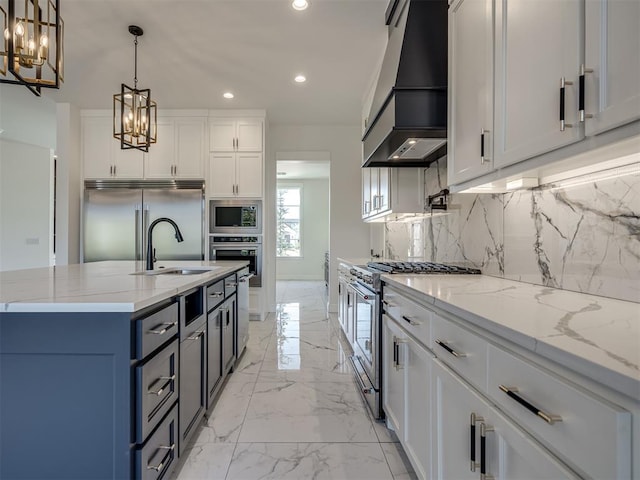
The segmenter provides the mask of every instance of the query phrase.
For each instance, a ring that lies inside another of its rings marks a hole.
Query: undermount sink
[[[207,273],[211,272],[213,269],[186,268],[175,267],[168,268],[162,268],[155,270],[149,270],[137,272],[132,273],[132,275],[144,275],[148,276],[165,275],[195,275]]]

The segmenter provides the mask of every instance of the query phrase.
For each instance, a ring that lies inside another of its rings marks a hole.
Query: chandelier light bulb
[[[10,32],[8,28],[5,28],[4,33],[4,37],[6,41],[7,39],[7,42],[10,38]]]
[[[22,22],[18,22],[15,29],[15,34],[20,37],[24,35],[24,26]]]
[[[43,34],[40,39],[40,45],[44,47],[47,47],[49,43],[48,38],[49,37],[45,34]]]
[[[305,10],[308,6],[309,5],[307,1],[308,0],[293,0],[292,5],[292,7],[296,10],[300,11]]]

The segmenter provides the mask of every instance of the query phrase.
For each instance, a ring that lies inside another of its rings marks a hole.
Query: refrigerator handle
[[[140,214],[141,206],[137,204],[135,207],[135,260],[138,261],[142,260],[141,255],[141,250],[140,248],[141,244],[140,240],[141,235],[140,228],[141,230],[140,223]]]

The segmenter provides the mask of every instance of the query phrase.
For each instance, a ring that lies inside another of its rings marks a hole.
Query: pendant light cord
[[[136,35],[133,37],[135,38],[134,43],[134,72],[134,89],[138,90],[137,89],[137,54],[138,40],[138,36]]]

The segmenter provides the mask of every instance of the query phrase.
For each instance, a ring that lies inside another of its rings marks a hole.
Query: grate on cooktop
[[[481,274],[480,270],[472,268],[454,265],[429,262],[368,262],[367,267],[374,270],[389,273],[407,273],[440,274]]]

